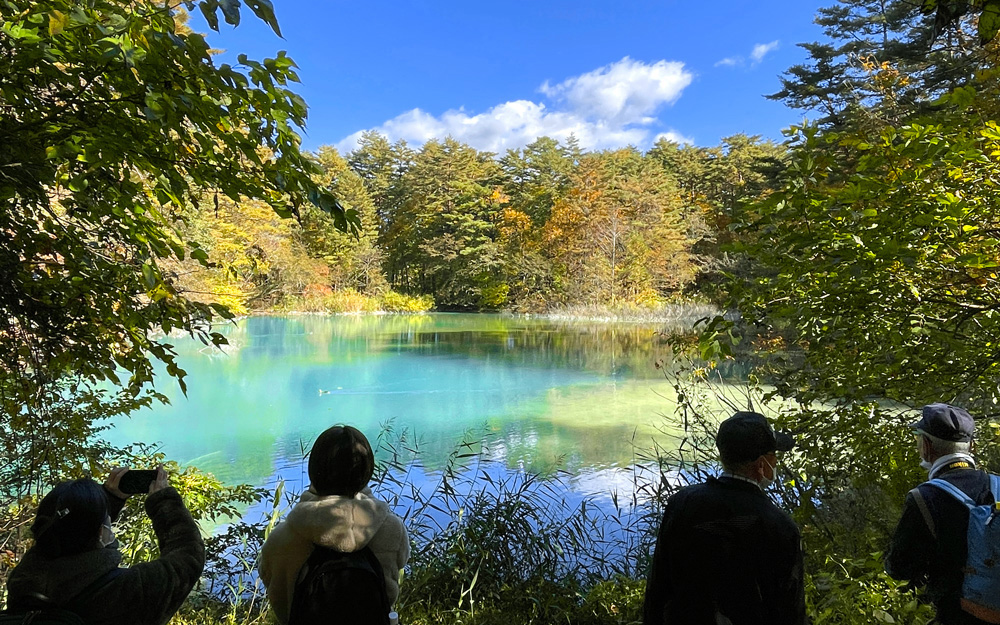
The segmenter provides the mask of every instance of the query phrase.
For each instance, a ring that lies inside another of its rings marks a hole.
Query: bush
[[[412,296],[398,293],[394,291],[387,291],[380,296],[380,306],[382,311],[389,312],[407,312],[411,313],[431,311],[435,305],[433,297],[429,295]]]
[[[905,584],[891,579],[884,573],[881,552],[873,552],[857,558],[844,558],[835,554],[836,548],[828,543],[827,554],[810,553],[814,567],[808,567],[805,580],[807,607],[812,625],[845,625],[849,624],[866,625],[873,623],[929,623],[934,615],[933,607],[919,602],[912,592],[905,592]]]
[[[373,312],[379,309],[377,299],[360,293],[352,289],[341,289],[333,292],[323,299],[323,306],[324,312],[333,313],[350,313]]]

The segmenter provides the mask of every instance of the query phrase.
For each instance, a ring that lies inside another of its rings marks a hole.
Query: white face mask
[[[918,437],[918,454],[921,459],[919,466],[925,470],[929,472],[931,470],[932,464],[930,461],[924,459],[923,454],[923,444],[922,440]]]
[[[102,524],[99,538],[99,542],[102,549],[112,544],[117,540],[110,524],[110,520],[106,520],[104,524]]]
[[[774,478],[769,478],[762,476],[761,480],[758,482],[761,488],[762,489],[766,489],[771,486],[774,482]],[[772,476],[776,476],[776,465],[771,465],[765,457],[765,462],[772,470]]]

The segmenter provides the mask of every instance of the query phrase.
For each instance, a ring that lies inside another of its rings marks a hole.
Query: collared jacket
[[[152,521],[160,552],[159,558],[127,568],[119,568],[122,557],[116,541],[104,548],[97,548],[77,554],[49,559],[33,549],[28,550],[10,574],[7,583],[9,611],[16,612],[37,606],[35,595],[40,594],[61,606],[72,602],[73,610],[86,622],[93,625],[161,625],[167,622],[184,601],[200,577],[205,561],[205,551],[200,531],[176,490],[169,487],[146,496],[145,509]],[[114,570],[118,571],[88,597],[79,596],[81,592]],[[109,516],[116,519],[125,501],[109,495]]]
[[[758,625],[801,625],[806,623],[803,576],[803,559],[799,530],[788,514],[778,508],[756,484],[725,476],[681,489],[668,500],[659,532],[645,597],[644,625]]]
[[[935,526],[933,534],[925,519],[912,492],[907,495],[902,515],[894,533],[885,560],[886,571],[892,578],[910,581],[913,586],[927,586],[928,595],[936,608],[938,621],[947,625],[979,625],[985,622],[970,616],[960,608],[963,571],[967,557],[967,532],[969,517],[968,509],[950,494],[925,482],[917,487]],[[932,477],[943,479],[959,488],[979,505],[992,503],[988,474],[976,469],[970,456],[945,465],[932,473]]]
[[[288,621],[295,584],[299,571],[317,545],[343,552],[354,552],[368,546],[380,562],[386,583],[386,590],[390,603],[394,603],[399,593],[399,572],[408,559],[410,550],[409,541],[402,520],[391,512],[387,503],[374,498],[370,490],[366,488],[352,498],[334,495],[318,496],[311,490],[307,490],[286,517],[270,534],[262,547],[259,572],[266,589],[271,607],[281,624]]]

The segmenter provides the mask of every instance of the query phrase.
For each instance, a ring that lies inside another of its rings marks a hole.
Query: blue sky
[[[480,149],[502,152],[545,134],[563,139],[572,131],[589,150],[630,145],[647,148],[661,135],[706,146],[718,144],[722,137],[741,132],[781,140],[781,129],[802,120],[803,114],[762,97],[781,88],[777,77],[791,65],[805,61],[806,54],[796,43],[821,39],[820,29],[811,22],[816,9],[834,1],[778,0],[695,2],[676,0],[644,1],[539,0],[534,2],[385,1],[273,0],[283,40],[243,7],[243,22],[237,29],[222,23],[221,33],[209,32],[209,43],[224,50],[222,61],[234,62],[238,52],[259,60],[284,50],[297,62],[302,83],[294,88],[310,104],[309,122],[302,139],[307,150],[330,144],[349,152],[358,133],[371,128],[418,146],[429,138],[450,135]],[[209,30],[196,18],[191,25],[203,33]]]

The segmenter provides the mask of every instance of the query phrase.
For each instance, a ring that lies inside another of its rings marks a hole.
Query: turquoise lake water
[[[663,416],[674,411],[671,387],[654,364],[671,352],[655,325],[569,322],[494,315],[432,314],[428,315],[252,317],[222,329],[232,344],[222,352],[186,338],[170,339],[179,352],[179,363],[188,373],[186,398],[173,381],[161,376],[159,390],[171,399],[171,405],[155,406],[117,423],[109,436],[112,443],[155,442],[168,457],[215,474],[227,482],[264,485],[303,474],[302,458],[319,432],[336,423],[353,424],[374,440],[386,425],[417,443],[422,471],[434,473],[465,436],[486,437],[484,456],[513,469],[537,471],[567,470],[580,494],[599,493],[615,486],[616,471],[634,464],[636,448],[647,449],[662,436]]]

